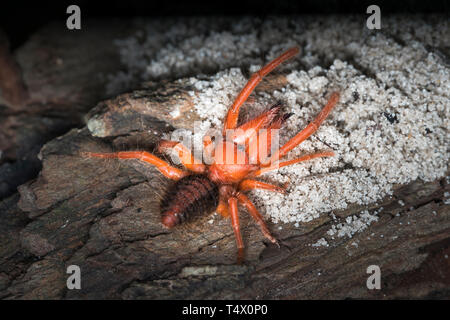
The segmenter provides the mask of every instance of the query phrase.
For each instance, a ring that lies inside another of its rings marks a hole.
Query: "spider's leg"
[[[128,159],[137,159],[149,163],[153,165],[165,176],[173,180],[178,180],[190,174],[188,171],[184,171],[170,165],[166,162],[152,154],[148,152],[144,151],[128,151],[126,152],[104,153],[82,152],[80,156],[91,158],[105,158]]]
[[[237,263],[240,264],[243,262],[244,256],[244,246],[242,238],[240,231],[239,219],[238,214],[238,201],[236,197],[230,197],[228,200],[229,210],[230,208],[231,219],[232,225],[234,232],[236,240],[238,251]]]
[[[258,176],[269,171],[277,170],[278,169],[282,167],[309,160],[312,159],[321,157],[325,157],[334,156],[334,152],[330,151],[326,152],[324,152],[307,155],[294,159],[277,163],[267,167],[263,167],[256,171],[252,172],[249,176],[254,177]]]
[[[241,106],[247,99],[256,86],[258,85],[262,78],[274,69],[279,65],[290,58],[294,56],[299,52],[299,48],[295,47],[285,52],[277,58],[273,60],[261,69],[252,75],[250,79],[245,86],[241,91],[230,108],[228,112],[224,123],[223,134],[225,137],[227,129],[234,129],[236,126],[239,114],[239,110]]]
[[[231,139],[234,143],[243,145],[248,143],[251,138],[257,135],[257,134],[261,128],[265,128],[271,124],[278,115],[280,111],[281,107],[281,103],[277,103],[268,110],[256,117],[243,124],[237,128],[232,132]]]
[[[283,193],[285,193],[285,188],[266,183],[257,180],[249,179],[245,179],[240,182],[239,186],[239,190],[244,191],[255,189],[262,189]]]
[[[270,158],[269,162],[264,163],[264,166],[267,166],[277,161],[302,142],[314,133],[325,119],[339,100],[339,92],[334,92],[331,96],[326,105],[321,111],[317,117],[304,129],[291,139],[284,145],[275,153]]]
[[[157,151],[162,153],[172,149],[177,152],[179,158],[182,164],[189,170],[198,173],[204,173],[206,170],[206,166],[199,160],[195,158],[192,154],[190,150],[181,143],[176,141],[162,140],[158,143]]]
[[[247,196],[241,193],[239,193],[237,197],[238,197],[239,202],[244,205],[260,227],[262,232],[265,237],[269,239],[272,243],[276,244],[279,246],[278,242],[271,234],[261,215],[257,209]]]

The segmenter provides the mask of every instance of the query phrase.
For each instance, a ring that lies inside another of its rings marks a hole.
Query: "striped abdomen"
[[[169,228],[174,226],[187,220],[191,220],[204,214],[212,212],[218,206],[219,195],[218,186],[214,183],[205,175],[189,175],[176,182],[167,192],[161,204],[162,224]]]

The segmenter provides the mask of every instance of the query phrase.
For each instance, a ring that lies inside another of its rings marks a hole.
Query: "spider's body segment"
[[[217,207],[219,199],[219,189],[217,184],[213,182],[205,175],[192,174],[194,175],[189,175],[177,181],[166,193],[161,203],[161,212],[162,224],[167,227],[170,228],[187,220],[193,220],[204,213],[208,213],[212,211]]]
[[[163,225],[169,228],[214,209],[224,217],[230,217],[235,235],[238,249],[238,262],[242,261],[244,254],[244,245],[241,237],[238,210],[238,204],[243,205],[259,225],[263,234],[273,243],[279,244],[271,234],[259,212],[243,191],[254,189],[264,189],[277,192],[286,192],[284,188],[253,179],[264,173],[285,166],[319,157],[334,156],[333,152],[317,153],[286,161],[280,161],[285,155],[315,132],[339,100],[338,92],[332,94],[327,104],[313,121],[278,150],[271,154],[272,135],[281,127],[291,114],[282,113],[280,104],[275,105],[260,115],[237,127],[239,109],[265,75],[282,63],[298,53],[298,48],[292,48],[275,59],[253,75],[239,94],[224,119],[223,138],[214,144],[209,136],[204,137],[204,151],[213,160],[211,165],[207,165],[195,159],[192,153],[182,144],[175,141],[161,140],[158,146],[158,152],[176,151],[182,163],[187,170],[176,168],[153,154],[143,151],[136,151],[109,153],[98,153],[84,152],[86,157],[106,158],[137,159],[152,164],[166,177],[177,181],[162,200],[161,211]],[[268,156],[262,158],[263,153]]]

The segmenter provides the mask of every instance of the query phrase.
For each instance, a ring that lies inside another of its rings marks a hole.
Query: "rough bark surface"
[[[105,86],[107,80],[105,75],[111,72],[117,72],[120,67],[119,56],[113,42],[116,38],[124,37],[133,30],[127,22],[118,23],[114,20],[101,22],[87,21],[85,30],[77,32],[69,32],[64,25],[53,23],[40,30],[14,52],[9,52],[7,38],[0,32],[0,184],[0,199],[16,192],[17,186],[35,177],[42,166],[36,156],[44,143],[66,132],[71,128],[83,126],[83,115],[99,101],[107,97]]]
[[[236,245],[230,221],[219,216],[205,216],[195,223],[183,225],[167,231],[161,224],[159,209],[161,195],[171,182],[152,167],[135,160],[118,160],[86,159],[79,156],[82,151],[108,152],[112,150],[141,149],[152,151],[161,134],[180,127],[191,128],[195,118],[171,118],[172,110],[189,111],[193,106],[186,80],[173,82],[146,83],[142,88],[99,103],[87,116],[89,128],[73,129],[61,136],[46,143],[39,152],[42,168],[38,177],[20,186],[18,192],[0,202],[0,298],[7,299],[259,299],[429,298],[448,299],[450,294],[450,206],[447,199],[450,188],[447,178],[427,183],[420,181],[396,188],[394,195],[370,206],[353,206],[336,214],[339,220],[366,209],[371,210],[383,207],[378,220],[352,238],[338,238],[328,247],[311,247],[312,243],[323,237],[334,222],[333,217],[326,215],[297,227],[292,224],[284,224],[281,230],[274,224],[268,224],[275,237],[281,241],[281,249],[268,243],[250,217],[242,212],[240,216],[244,241],[246,245],[246,263],[236,266]],[[38,83],[29,80],[32,68],[22,65],[29,88],[34,86],[33,95],[60,94],[53,101],[62,101],[79,115],[79,99],[66,101],[73,89],[50,86],[46,89],[37,89]],[[69,265],[79,265],[82,273],[82,290],[68,290],[66,269]],[[367,290],[368,265],[379,265],[382,271],[381,290]],[[42,144],[50,139],[47,128],[41,133],[39,125],[47,120],[41,113],[33,127]],[[279,87],[285,80],[282,75],[272,75],[257,90]],[[90,102],[99,97],[80,88],[78,93],[87,97]],[[52,118],[52,128],[65,125]],[[19,121],[21,115],[13,115],[7,121]],[[50,108],[60,114],[65,106]],[[61,80],[61,86],[69,85],[68,80]],[[25,122],[30,121],[30,116],[22,115]],[[80,84],[84,78],[80,76],[75,83]]]

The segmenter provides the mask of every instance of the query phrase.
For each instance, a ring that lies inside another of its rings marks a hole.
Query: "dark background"
[[[0,4],[0,26],[7,34],[10,40],[12,49],[16,48],[24,42],[30,34],[49,21],[56,20],[67,20],[66,8],[73,3],[80,6],[82,19],[91,18],[149,16],[156,17],[204,15],[249,15],[262,16],[276,14],[366,14],[367,7],[372,4],[380,6],[382,14],[405,13],[449,13],[450,1],[446,0],[420,1],[415,0],[397,1],[373,0],[331,0],[327,1],[319,0],[280,0],[276,1],[260,0],[243,0],[239,1],[221,0],[187,0],[183,1],[167,0],[105,0],[89,1],[85,0],[57,1],[33,1],[13,0]]]

